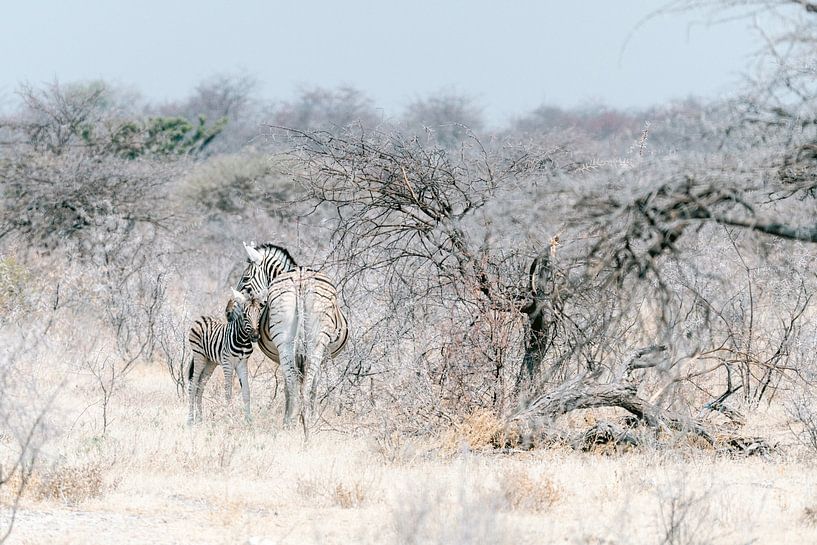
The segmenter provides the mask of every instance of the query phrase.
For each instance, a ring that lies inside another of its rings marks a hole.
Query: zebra
[[[260,331],[259,347],[275,361],[279,361],[284,377],[285,399],[284,427],[292,427],[294,415],[300,417],[307,438],[312,421],[318,380],[321,366],[327,354],[333,358],[342,351],[348,338],[348,322],[338,303],[337,288],[325,274],[304,267],[296,267],[290,271],[280,274],[271,281],[267,295],[267,303]]]
[[[257,246],[252,242],[243,245],[248,257],[246,267],[236,288],[238,291],[249,294],[256,293],[267,293],[260,320],[258,348],[275,364],[280,366],[280,360],[277,339],[273,340],[272,333],[273,322],[282,320],[281,309],[271,311],[269,290],[278,277],[297,270],[308,270],[299,267],[289,252],[284,248],[271,243],[265,243]],[[321,274],[323,285],[332,286],[333,314],[336,334],[327,346],[330,357],[334,358],[343,350],[348,336],[348,322],[337,303],[336,291],[326,276]],[[293,383],[293,366],[289,365],[283,369],[285,376],[285,384],[286,408],[284,421],[286,427],[291,427],[296,397],[295,387]],[[303,357],[299,354],[296,365],[298,373],[304,373]],[[286,373],[290,373],[289,383],[286,382]],[[313,387],[316,386],[317,375],[315,374]],[[276,320],[270,320],[273,314],[277,316]],[[311,367],[316,370],[320,363]],[[283,321],[277,327],[282,327]]]
[[[241,388],[246,421],[251,420],[247,360],[253,349],[252,343],[259,339],[259,324],[261,313],[261,300],[256,296],[247,297],[243,293],[233,290],[233,297],[228,301],[225,311],[227,321],[208,316],[201,317],[194,322],[189,334],[189,341],[193,354],[187,373],[189,401],[188,424],[198,422],[202,421],[202,396],[204,388],[217,365],[221,366],[225,379],[225,395],[228,403],[232,396],[232,379],[234,367],[237,372]]]

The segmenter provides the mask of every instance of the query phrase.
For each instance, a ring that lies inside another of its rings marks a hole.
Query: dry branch
[[[710,444],[714,444],[713,434],[705,429],[701,423],[692,419],[679,416],[650,403],[638,396],[638,384],[632,374],[633,370],[652,366],[637,363],[640,358],[646,355],[666,351],[664,346],[651,346],[636,351],[627,363],[624,374],[616,380],[606,383],[598,382],[598,373],[590,372],[585,373],[565,382],[553,390],[532,400],[521,410],[511,416],[510,422],[544,418],[549,421],[574,410],[607,407],[616,407],[624,409],[634,415],[648,426],[657,430],[672,430],[690,432],[702,437]]]

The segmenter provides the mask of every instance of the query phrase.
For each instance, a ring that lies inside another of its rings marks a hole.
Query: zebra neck
[[[266,255],[265,258],[264,269],[268,277],[268,283],[278,275],[295,267],[295,264],[289,256],[280,250],[275,250]]]
[[[238,342],[239,344],[244,345],[250,344],[250,335],[245,330],[243,326],[245,320],[239,319],[228,322],[227,329],[227,337]]]

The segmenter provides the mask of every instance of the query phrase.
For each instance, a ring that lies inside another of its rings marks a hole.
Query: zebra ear
[[[263,260],[263,256],[251,245],[249,245],[245,242],[243,242],[244,247],[251,261],[256,264],[260,265]]]
[[[237,301],[243,304],[244,303],[246,302],[246,296],[242,293],[238,291],[233,288],[232,290],[233,298]]]

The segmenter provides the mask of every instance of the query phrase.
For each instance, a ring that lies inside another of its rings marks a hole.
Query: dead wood
[[[718,452],[735,455],[746,456],[766,456],[777,450],[776,445],[772,445],[768,441],[761,437],[748,437],[737,435],[727,434],[718,436],[715,445]]]
[[[598,381],[598,372],[589,372],[581,374],[546,393],[535,397],[523,408],[511,416],[511,421],[538,419],[553,420],[560,416],[575,410],[606,407],[618,407],[624,409],[636,417],[646,425],[658,431],[670,430],[693,433],[713,445],[714,441],[712,433],[697,420],[674,414],[649,402],[638,395],[638,384],[633,375],[633,371],[657,365],[658,364],[638,361],[645,355],[666,351],[664,346],[651,346],[636,351],[627,363],[624,373],[615,380],[604,383]]]
[[[639,442],[635,435],[628,430],[610,422],[604,421],[600,421],[586,431],[580,434],[573,441],[573,448],[587,452],[607,447],[620,448],[629,448],[638,446]]]

